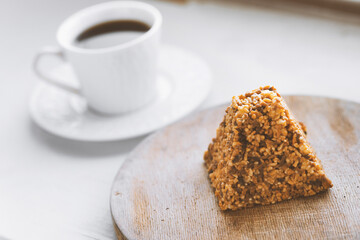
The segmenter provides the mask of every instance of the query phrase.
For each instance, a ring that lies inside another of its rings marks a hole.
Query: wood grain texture
[[[308,138],[322,162],[327,176],[332,180],[334,187],[328,191],[311,197],[292,200],[266,206],[261,206],[235,211],[221,211],[218,206],[209,181],[203,158],[203,154],[215,133],[216,129],[224,114],[225,105],[201,112],[187,118],[152,135],[142,142],[129,156],[127,160],[119,171],[113,184],[111,196],[111,210],[119,239],[276,239],[359,239],[360,235],[360,140],[360,104],[328,98],[304,96],[291,96],[285,98],[290,108],[298,119],[308,126]]]

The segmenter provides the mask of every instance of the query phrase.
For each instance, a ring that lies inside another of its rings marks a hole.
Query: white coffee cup
[[[66,91],[83,96],[86,100],[90,108],[102,113],[112,114],[128,112],[140,108],[153,100],[156,94],[157,59],[162,21],[161,13],[152,6],[146,3],[131,1],[117,1],[95,5],[82,10],[71,16],[62,23],[57,32],[57,41],[60,47],[44,48],[36,57],[34,63],[34,70],[40,78],[53,85]],[[121,20],[136,20],[145,23],[150,26],[149,30],[140,36],[125,43],[110,47],[95,49],[88,49],[77,46],[74,42],[78,35],[90,27],[103,22]],[[40,60],[48,55],[58,57],[69,62],[80,84],[79,90],[67,84],[65,80],[54,79],[47,73],[40,68]]]

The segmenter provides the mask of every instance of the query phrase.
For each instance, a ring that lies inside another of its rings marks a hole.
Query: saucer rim
[[[192,58],[196,58],[201,61],[205,68],[207,76],[205,77],[203,89],[201,98],[189,108],[189,110],[185,111],[177,116],[158,127],[153,128],[147,131],[140,132],[123,136],[115,136],[101,137],[97,136],[92,138],[87,136],[85,138],[81,135],[71,135],[67,134],[60,130],[58,132],[55,128],[47,126],[49,124],[43,124],[44,120],[40,120],[39,114],[36,113],[38,106],[37,101],[38,97],[43,90],[44,89],[54,87],[42,82],[37,83],[33,90],[29,103],[29,110],[32,121],[36,123],[36,125],[52,135],[61,137],[66,139],[85,142],[103,142],[118,141],[136,138],[141,136],[145,136],[165,127],[171,125],[192,113],[205,101],[209,94],[212,88],[212,73],[206,61],[205,61],[199,56],[191,51],[172,45],[164,44],[160,49],[175,49],[178,51],[184,52]],[[114,117],[119,117],[119,115],[114,115]],[[141,108],[136,111],[142,111]],[[60,91],[62,89],[57,89]]]

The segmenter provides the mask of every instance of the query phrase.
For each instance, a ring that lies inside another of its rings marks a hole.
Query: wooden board
[[[328,177],[332,180],[334,187],[330,190],[312,197],[295,199],[272,205],[257,207],[235,211],[221,211],[214,196],[203,160],[203,154],[215,133],[216,129],[224,114],[225,106],[216,107],[193,115],[152,135],[142,142],[130,155],[119,171],[113,184],[111,196],[111,210],[118,239],[276,239],[360,239],[360,104],[328,98],[304,96],[292,96],[285,99],[297,118],[308,126],[308,138],[322,162]]]

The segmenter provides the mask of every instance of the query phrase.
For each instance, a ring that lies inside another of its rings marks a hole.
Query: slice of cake
[[[310,196],[332,187],[332,183],[326,176],[320,162],[306,138],[305,126],[296,120],[280,95],[274,87],[265,86],[234,98],[230,106],[226,109],[226,113],[216,132],[216,138],[213,139],[204,155],[204,159],[208,169],[210,179],[221,210],[230,209],[234,210],[239,208],[250,207],[257,204],[266,205],[301,196]]]

